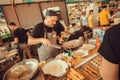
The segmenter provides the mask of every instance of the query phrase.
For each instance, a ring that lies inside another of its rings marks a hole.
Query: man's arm
[[[42,38],[35,38],[31,36],[29,36],[28,39],[28,44],[31,45],[35,45],[41,43],[47,46],[51,45],[51,43],[48,39]]]
[[[108,17],[110,20],[111,17],[110,13],[108,11]]]
[[[104,80],[120,80],[118,79],[119,65],[118,64],[114,64],[108,61],[104,58],[102,58],[102,63],[100,71],[100,74],[103,79]]]
[[[14,39],[14,43],[17,44],[18,44],[18,37],[15,37]]]
[[[99,21],[100,19],[99,18],[99,14],[96,19]]]
[[[71,34],[75,34],[72,32],[70,32],[70,31],[65,29],[64,32],[71,35]]]
[[[114,15],[113,13],[113,17],[112,15],[111,18],[115,18],[117,14],[116,12]]]
[[[59,36],[57,36],[58,41],[61,45],[64,41],[63,38]]]

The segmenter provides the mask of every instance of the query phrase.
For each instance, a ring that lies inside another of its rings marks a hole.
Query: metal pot
[[[16,64],[9,69],[4,75],[3,80],[29,80],[34,76],[38,69],[38,61],[35,59],[27,59],[25,60],[24,60]]]

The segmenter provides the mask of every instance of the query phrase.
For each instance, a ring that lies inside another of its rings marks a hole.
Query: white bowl
[[[66,74],[66,73],[68,69],[68,64],[65,62],[61,60],[54,60],[52,61],[51,61],[45,64],[42,69],[44,73],[45,74],[49,74],[56,77],[60,77]]]

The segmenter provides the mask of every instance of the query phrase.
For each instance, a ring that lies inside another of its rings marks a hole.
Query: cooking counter
[[[100,55],[97,52],[98,49],[96,48],[90,51],[88,56],[85,57],[84,58],[80,58],[80,59],[74,59],[75,63],[74,69],[78,69],[78,70],[81,70],[83,72],[82,70],[83,70],[83,66],[89,63],[88,62]],[[62,77],[58,77],[58,78],[57,77],[51,76],[50,75],[44,75],[44,73],[42,71],[39,66],[39,67],[37,74],[33,77],[34,80],[66,80],[67,79],[67,74]],[[95,80],[95,78],[92,78],[90,80]],[[90,77],[88,77],[88,75],[87,75],[87,78],[90,78]],[[87,74],[84,72],[84,74]],[[86,77],[86,75],[85,76]],[[98,72],[98,71],[97,71]],[[90,76],[90,75],[89,75]],[[99,76],[100,77],[100,76]]]
[[[86,65],[87,64],[88,66],[88,62],[89,62],[93,59],[97,57],[99,54],[97,52],[98,48],[95,48],[89,51],[89,55],[85,56],[87,57],[79,58],[73,58],[73,59],[75,63],[74,67],[71,68],[73,68],[83,72],[85,75],[85,76],[87,79],[90,78],[89,80],[95,80],[95,78],[91,78],[87,76],[91,76],[86,72],[84,72],[84,65]],[[56,77],[48,75],[45,75],[42,71],[40,67],[40,65],[37,72],[35,75],[31,80],[66,80],[67,78],[68,71],[67,74],[62,77]],[[98,70],[97,71],[98,73]],[[86,74],[87,74],[87,75],[86,76]]]

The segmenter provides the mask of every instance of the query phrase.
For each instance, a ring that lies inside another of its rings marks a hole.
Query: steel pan
[[[74,49],[79,47],[85,42],[83,40],[79,39],[73,39],[75,40],[71,40],[63,43],[62,46],[64,48],[70,49]]]
[[[9,69],[4,75],[3,80],[29,80],[34,76],[38,69],[38,61],[35,59],[27,59],[25,60],[24,60],[16,64]]]

